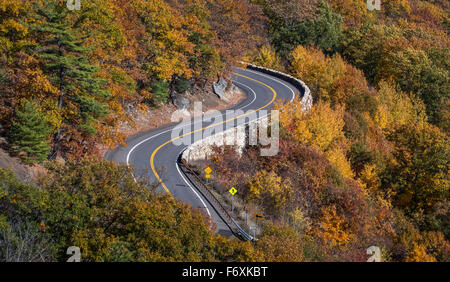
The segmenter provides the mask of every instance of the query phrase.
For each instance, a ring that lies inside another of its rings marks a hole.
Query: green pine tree
[[[41,23],[31,26],[39,35],[40,39],[40,44],[37,48],[44,63],[44,70],[51,80],[60,90],[58,101],[58,107],[62,112],[65,119],[65,124],[69,126],[73,126],[78,129],[89,134],[96,134],[96,130],[93,126],[100,118],[108,113],[105,103],[110,94],[106,87],[107,81],[98,77],[97,75],[99,68],[90,64],[87,57],[92,48],[85,48],[83,43],[90,35],[80,36],[80,32],[76,24],[72,24],[68,17],[69,10],[63,5],[58,4],[53,1],[45,1],[44,5],[36,4],[36,12]],[[56,134],[54,143],[53,154],[58,150],[58,144],[62,130],[60,129]]]
[[[153,80],[151,84],[151,86],[153,97],[152,97],[154,101],[159,102],[166,101],[169,96],[169,89],[170,83],[165,80]]]
[[[39,107],[28,101],[21,107],[23,108],[16,110],[16,117],[12,123],[11,132],[11,137],[12,151],[19,154],[26,163],[30,163],[41,162],[46,159],[50,149],[50,146],[48,141],[51,131],[49,123],[43,117],[40,111]]]

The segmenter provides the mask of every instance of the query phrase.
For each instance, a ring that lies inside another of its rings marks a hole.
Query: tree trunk
[[[54,136],[54,143],[53,147],[49,156],[49,159],[56,159],[58,150],[59,148],[59,143],[62,132],[62,128],[59,128],[57,132]],[[59,87],[60,93],[58,100],[58,110],[61,111],[63,104],[63,85],[64,73],[64,69],[61,68],[59,72],[60,72],[59,77],[60,75],[60,83]],[[61,52],[61,47],[60,49],[60,54]]]

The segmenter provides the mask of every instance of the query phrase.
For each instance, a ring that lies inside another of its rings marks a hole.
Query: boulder
[[[189,108],[190,104],[190,101],[186,98],[180,95],[176,95],[173,99],[173,103],[177,108],[181,110],[185,110]]]
[[[225,93],[225,89],[227,88],[228,84],[225,79],[221,78],[220,77],[219,82],[213,82],[213,86],[214,92],[221,100],[224,97]]]

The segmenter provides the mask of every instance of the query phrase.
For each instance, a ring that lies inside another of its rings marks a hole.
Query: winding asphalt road
[[[219,234],[227,235],[231,233],[227,226],[209,203],[203,197],[186,177],[179,167],[177,161],[180,155],[188,146],[184,145],[175,145],[179,140],[189,138],[194,142],[202,138],[202,134],[205,130],[209,132],[221,130],[236,126],[238,118],[242,119],[243,115],[238,113],[232,116],[225,116],[225,111],[221,111],[222,116],[219,120],[212,118],[201,121],[193,120],[189,123],[184,125],[184,131],[174,137],[171,131],[178,125],[174,123],[163,126],[159,128],[140,133],[128,138],[126,147],[120,146],[116,149],[107,153],[106,159],[118,163],[125,163],[135,167],[135,177],[147,177],[150,181],[160,182],[158,189],[162,192],[167,193],[194,207],[205,210],[215,223]],[[255,118],[254,112],[261,119],[273,105],[274,101],[279,100],[287,102],[292,101],[298,91],[294,86],[277,78],[258,72],[250,70],[235,68],[232,78],[233,83],[246,93],[247,99],[229,109],[242,111],[250,117]]]

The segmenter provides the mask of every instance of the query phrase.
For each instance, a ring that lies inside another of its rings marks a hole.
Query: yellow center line
[[[150,160],[150,164],[153,172],[157,179],[161,184],[166,192],[171,196],[173,195],[171,193],[165,184],[160,177],[156,170],[154,163],[154,159],[157,152],[162,148],[168,144],[176,140],[192,134],[206,129],[212,127],[232,121],[244,116],[246,116],[258,111],[267,107],[274,102],[277,96],[276,92],[273,88],[266,84],[262,82],[257,80],[237,73],[232,73],[235,75],[240,76],[245,78],[256,82],[270,89],[273,93],[273,97],[270,102],[263,106],[257,109],[230,119],[207,126],[184,134],[170,140],[164,143],[154,150],[151,156]]]

